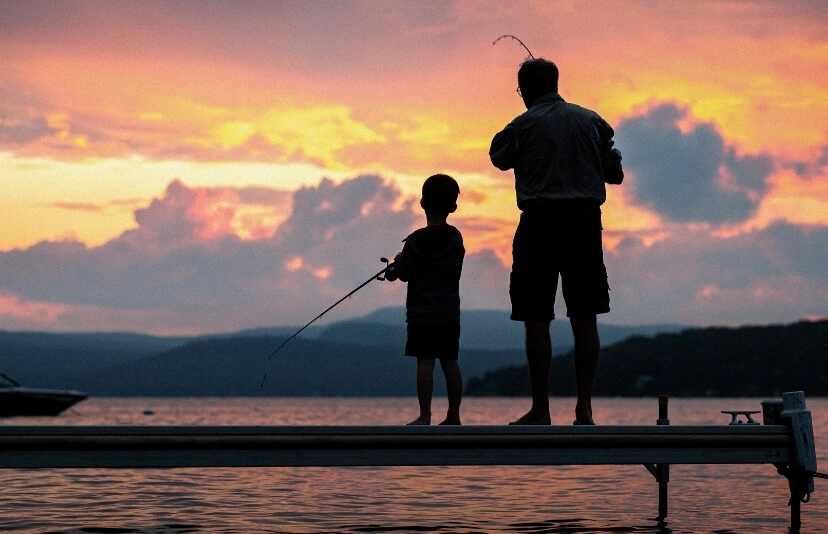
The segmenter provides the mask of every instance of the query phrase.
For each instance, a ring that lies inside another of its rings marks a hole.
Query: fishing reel
[[[376,277],[377,280],[382,281],[386,280],[386,278],[385,274],[390,266],[389,261],[386,257],[382,257],[381,256],[380,261],[386,264],[386,266],[385,270],[383,270],[381,274]]]

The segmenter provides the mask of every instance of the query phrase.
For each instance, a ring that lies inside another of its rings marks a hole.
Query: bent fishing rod
[[[268,361],[290,341],[305,329],[332,309],[374,280],[384,280],[384,275],[390,267],[388,259],[384,257],[379,260],[386,264],[386,267],[371,277],[347,294],[302,327],[288,338],[269,355]],[[265,372],[260,387],[263,387],[267,376],[267,372]]]
[[[502,39],[506,38],[510,38],[518,42],[528,53],[530,58],[535,59],[534,55],[531,52],[528,48],[520,39],[513,35],[509,34],[505,34],[497,38],[493,43],[493,46]]]

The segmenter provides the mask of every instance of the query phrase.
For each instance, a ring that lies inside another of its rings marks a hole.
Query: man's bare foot
[[[530,410],[530,411],[515,421],[510,422],[509,425],[551,425],[551,418],[549,414],[541,414],[539,415]]]
[[[430,422],[430,418],[428,418],[423,416],[419,416],[419,417],[412,421],[406,424],[408,425],[405,426],[427,426],[431,424]]]
[[[575,425],[595,425],[592,415],[592,410],[579,410],[576,406],[576,417],[573,423]]]
[[[439,425],[461,425],[461,422],[459,418],[451,418],[447,417],[444,421],[440,422]]]

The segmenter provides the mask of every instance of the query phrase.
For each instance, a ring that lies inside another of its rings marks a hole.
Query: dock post
[[[801,525],[801,502],[808,502],[810,495],[814,490],[814,482],[811,473],[815,473],[817,468],[816,455],[811,412],[806,407],[804,391],[782,393],[782,409],[781,416],[783,423],[787,425],[793,436],[794,453],[794,460],[791,465],[776,469],[788,479],[790,491],[789,505],[791,509],[791,532],[796,533],[800,531]]]
[[[668,512],[668,488],[670,465],[668,464],[660,463],[656,465],[656,479],[659,485],[659,513],[657,519],[662,522],[666,519]],[[658,399],[659,409],[659,416],[657,421],[657,425],[664,426],[670,424],[668,414],[668,395],[659,395]]]

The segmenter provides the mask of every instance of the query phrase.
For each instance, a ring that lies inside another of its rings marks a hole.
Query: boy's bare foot
[[[412,421],[406,424],[408,425],[405,426],[426,426],[430,425],[430,418],[422,417],[424,416],[419,416],[419,417]]]
[[[515,421],[510,422],[509,425],[551,425],[551,418],[549,414],[541,414],[539,415],[530,410],[530,411]]]
[[[448,418],[448,417],[443,421],[438,424],[441,425],[461,425],[461,422],[459,418]]]

